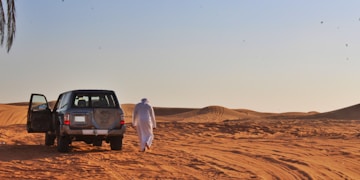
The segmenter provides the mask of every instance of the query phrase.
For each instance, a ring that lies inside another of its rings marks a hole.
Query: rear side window
[[[69,100],[68,100],[70,97],[70,93],[67,93],[60,95],[58,102],[58,107],[55,107],[55,109],[60,109],[68,107],[66,106],[71,106],[71,104],[69,104]]]
[[[99,108],[117,107],[117,104],[115,98],[113,94],[76,94],[74,100],[74,104],[73,102],[74,107],[84,108],[88,107]]]

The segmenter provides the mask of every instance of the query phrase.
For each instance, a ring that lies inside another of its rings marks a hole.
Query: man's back
[[[153,115],[152,108],[149,104],[143,103],[138,103],[135,108],[135,118],[137,118],[139,120],[149,120],[151,119]]]

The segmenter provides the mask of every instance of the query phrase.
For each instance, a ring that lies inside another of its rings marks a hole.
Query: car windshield
[[[116,107],[116,102],[113,94],[76,94],[74,100],[74,104],[73,102],[74,107],[78,107],[82,108],[87,107],[101,108]]]

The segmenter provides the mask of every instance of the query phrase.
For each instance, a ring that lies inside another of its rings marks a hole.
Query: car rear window
[[[74,100],[74,104],[73,102],[74,107],[83,108],[89,107],[98,108],[106,108],[117,107],[117,104],[115,98],[113,94],[76,94]]]

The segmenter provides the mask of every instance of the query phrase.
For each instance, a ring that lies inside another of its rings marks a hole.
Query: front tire
[[[69,143],[70,145],[70,138],[67,136],[62,136],[58,135],[57,138],[57,150],[60,152],[69,152],[70,148]]]
[[[31,127],[31,123],[29,122],[28,121],[26,126],[27,128],[27,132],[29,133],[33,132],[33,129]]]
[[[111,150],[121,150],[122,148],[122,146],[123,136],[113,136],[112,138],[111,136],[110,143]]]
[[[45,133],[45,145],[49,146],[54,145],[55,140],[56,136],[54,135],[50,135],[52,134]]]

